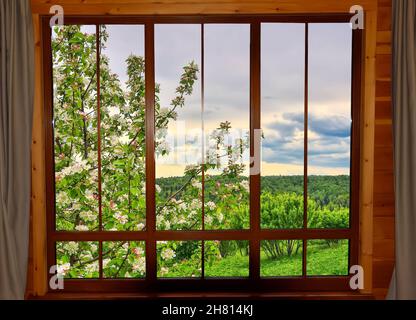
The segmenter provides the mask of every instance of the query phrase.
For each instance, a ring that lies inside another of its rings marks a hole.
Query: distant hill
[[[337,176],[308,176],[308,196],[314,199],[322,206],[332,205],[334,206],[349,207],[350,177],[346,175],[341,175]],[[290,193],[303,194],[303,176],[266,176],[261,179],[262,192],[279,193]],[[171,177],[156,179],[156,183],[162,188],[162,197],[167,197],[175,192],[187,181],[187,177]],[[239,182],[248,178],[230,179],[225,179],[221,177],[210,176],[211,181],[213,179],[223,183]]]

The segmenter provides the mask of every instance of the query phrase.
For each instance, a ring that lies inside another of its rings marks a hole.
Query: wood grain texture
[[[394,205],[395,203],[394,194],[390,193],[382,194],[384,193],[378,193],[374,194],[374,216],[394,216]]]
[[[372,270],[373,266],[372,261],[373,257],[373,192],[374,158],[375,110],[375,88],[376,84],[375,73],[376,51],[377,15],[377,11],[371,11],[366,13],[365,34],[365,54],[364,77],[363,83],[364,89],[361,130],[361,152],[362,156],[361,163],[361,182],[360,186],[361,190],[360,221],[360,256],[359,263],[364,268],[365,276],[363,293],[372,293]]]
[[[392,39],[391,24],[392,5],[391,0],[378,0],[378,6],[376,73],[377,80],[376,87],[376,110],[375,115],[377,124],[375,129],[374,202],[374,243],[373,282],[373,293],[377,299],[384,299],[387,293],[388,288],[394,264],[394,217],[395,213],[394,206],[393,150],[392,115],[391,82],[391,76],[392,54],[391,47]]]
[[[43,88],[42,84],[43,80],[42,67],[41,30],[39,15],[34,14],[33,19],[35,38],[35,94],[33,123],[32,146],[32,193],[31,204],[32,212],[31,217],[32,227],[31,231],[32,264],[33,283],[30,285],[34,295],[42,295],[46,293],[47,289],[46,237],[45,179],[45,163],[44,154],[45,150],[43,124],[44,119],[43,112]]]
[[[258,14],[265,13],[309,13],[332,12],[349,12],[350,7],[358,3],[357,1],[349,0],[321,0],[317,1],[303,0],[288,0],[284,1],[274,0],[262,0],[258,1],[250,0],[217,0],[213,1],[205,0],[200,1],[194,0],[161,0],[157,1],[135,0],[124,0],[120,1],[104,0],[31,0],[32,8],[32,12],[40,14],[49,14],[50,7],[55,4],[62,5],[66,14],[97,15],[103,15],[165,14],[218,14],[222,13],[235,14],[254,13]],[[376,0],[362,0],[358,2],[367,10],[375,10],[377,6]]]

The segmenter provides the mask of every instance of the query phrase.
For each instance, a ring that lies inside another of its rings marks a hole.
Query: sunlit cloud
[[[302,173],[304,154],[304,113],[304,24],[262,24],[262,31],[262,91],[262,125],[265,138],[262,142],[263,175]],[[348,172],[350,164],[350,146],[351,72],[350,63],[351,43],[344,38],[352,35],[349,25],[335,24],[330,28],[317,24],[310,24],[309,101],[308,164],[311,172],[336,174]],[[185,108],[178,110],[178,121],[185,121],[187,131],[202,131],[201,119],[207,132],[214,130],[223,121],[230,121],[233,128],[247,130],[249,126],[249,52],[250,46],[249,25],[210,25],[205,27],[205,109],[202,115],[201,84],[200,79],[195,83],[193,95],[186,97]],[[155,30],[155,49],[156,81],[160,86],[159,100],[162,107],[169,107],[179,81],[183,66],[194,60],[201,67],[200,25],[156,25]],[[108,29],[110,36],[105,54],[109,56],[111,70],[118,74],[123,83],[127,78],[125,60],[130,53],[144,55],[144,41],[142,29],[123,26]],[[163,162],[158,163],[158,176],[162,171],[168,175],[183,175],[184,165],[173,165],[174,160],[186,158],[198,161],[200,139],[189,133],[182,143],[168,141],[175,152],[169,154]],[[178,130],[175,123],[170,123],[167,136],[177,136]]]

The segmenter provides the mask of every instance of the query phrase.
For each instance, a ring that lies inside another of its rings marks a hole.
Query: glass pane
[[[102,47],[100,60],[101,90],[101,148],[102,170],[102,205],[104,229],[112,231],[132,231],[143,230],[145,225],[145,107],[144,50],[144,27],[139,25],[102,25],[100,30]]]
[[[310,201],[308,209],[309,226],[315,228],[349,228],[350,182],[351,104],[352,30],[349,24],[310,24],[309,61],[309,94],[308,167],[308,194]]]
[[[52,37],[53,90],[54,94],[53,105],[55,170],[56,204],[56,229],[60,231],[77,231],[98,230],[98,207],[97,132],[96,51],[96,45],[95,26],[73,26],[54,27]]]
[[[304,115],[305,29],[304,24],[264,23],[261,27],[261,62],[262,122],[263,136],[262,143],[262,152],[261,213],[261,227],[267,229],[288,229],[303,228],[303,184],[304,162]]]
[[[205,241],[204,248],[204,258],[205,264],[204,269],[206,277],[248,277],[249,273],[249,241]]]
[[[205,89],[204,126],[206,161],[209,165],[205,177],[205,225],[207,229],[249,229],[249,141],[250,115],[249,108],[250,86],[250,26],[243,24],[236,25],[228,24],[210,24],[204,26],[205,52]]]
[[[157,276],[163,278],[188,278],[201,277],[201,261],[202,259],[201,254],[202,250],[200,241],[159,241],[157,244],[157,259],[158,263]]]
[[[200,230],[202,226],[202,201],[201,172],[202,146],[200,73],[199,73],[201,54],[201,25],[173,25],[155,25],[155,67],[157,88],[156,93],[156,192],[156,198],[157,230]]]
[[[261,250],[260,273],[261,277],[279,277],[302,276],[303,254],[302,240],[269,240],[267,241],[261,241]]]
[[[104,278],[144,278],[146,271],[145,242],[103,242],[103,274]]]
[[[69,242],[56,242],[56,262],[58,275],[67,278],[99,278],[99,265],[98,242],[79,242],[71,241]]]
[[[349,274],[349,240],[309,240],[307,246],[307,276],[324,276],[347,275]]]

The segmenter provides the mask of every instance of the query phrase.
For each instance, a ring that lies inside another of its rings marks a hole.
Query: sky
[[[170,148],[177,144],[176,153],[172,152],[168,157],[157,157],[156,176],[182,176],[185,164],[195,163],[202,158],[202,127],[207,138],[220,123],[227,120],[231,122],[234,136],[246,135],[249,129],[250,27],[244,24],[224,25],[206,24],[204,36],[204,63],[205,67],[204,88],[204,113],[201,104],[201,74],[195,84],[193,94],[186,98],[185,108],[179,110],[177,121],[168,126]],[[262,175],[302,175],[304,155],[304,63],[305,29],[303,24],[269,23],[261,25],[261,87],[262,127],[264,135],[262,142]],[[351,89],[351,57],[352,31],[349,24],[309,24],[309,95],[308,166],[310,174],[331,175],[348,174],[350,165]],[[168,107],[175,94],[183,67],[192,61],[201,66],[201,25],[155,25],[155,60],[156,82],[161,85],[160,100],[162,107]],[[125,59],[131,54],[144,55],[144,26],[107,26],[109,37],[104,53],[109,57],[112,71],[118,74],[122,84],[127,80]],[[175,139],[179,132],[186,130],[186,139]],[[243,161],[248,164],[248,152]]]

